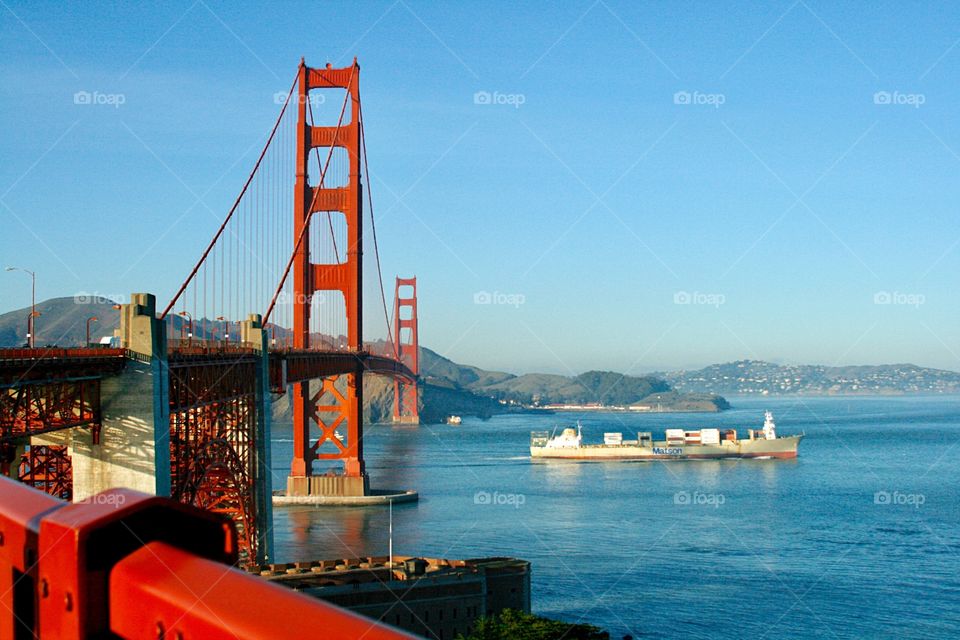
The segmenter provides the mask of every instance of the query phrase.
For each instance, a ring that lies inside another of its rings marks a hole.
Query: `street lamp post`
[[[276,344],[276,340],[275,325],[272,323],[266,323],[264,326],[265,329],[269,328],[270,342],[270,346],[275,348]]]
[[[36,311],[35,297],[36,283],[36,276],[35,272],[15,266],[9,266],[4,270],[9,271],[22,271],[30,275],[32,282],[31,311],[28,321],[28,343],[30,348],[34,348],[35,344],[35,318],[39,315]]]
[[[90,347],[90,324],[93,320],[93,322],[98,322],[99,320],[97,316],[90,316],[86,322],[86,341],[85,346]]]
[[[185,310],[180,312],[179,311],[179,315],[188,318],[188,344],[192,345],[193,331],[193,319],[191,314]]]
[[[219,316],[215,319],[224,323],[223,327],[224,337],[224,342],[227,343],[229,342],[229,322],[224,316]]]
[[[32,328],[33,314],[29,312],[26,321],[26,330],[27,346],[32,348]]]

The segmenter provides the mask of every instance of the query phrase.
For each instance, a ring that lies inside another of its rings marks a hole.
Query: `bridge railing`
[[[6,348],[0,349],[0,359],[9,361],[20,360],[33,360],[46,359],[53,360],[57,359],[90,358],[117,358],[126,356],[128,350],[121,348],[97,347],[77,348],[44,347],[46,348]]]
[[[170,340],[168,343],[168,352],[180,355],[190,356],[211,355],[242,355],[254,353],[254,349],[250,346],[242,343],[218,341],[214,340]]]
[[[146,638],[310,638],[317,637],[398,639],[414,637],[324,602],[269,583],[230,566],[237,558],[236,535],[231,524],[212,514],[166,499],[122,489],[109,490],[72,505],[4,477],[0,481],[0,639],[37,637],[81,640],[96,637]]]

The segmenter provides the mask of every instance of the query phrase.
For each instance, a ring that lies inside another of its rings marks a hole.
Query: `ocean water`
[[[370,425],[365,440],[368,471],[376,488],[415,488],[421,493],[420,503],[394,506],[394,552],[444,557],[513,556],[532,561],[532,608],[537,614],[602,626],[616,639],[630,633],[636,638],[960,638],[960,398],[917,398],[733,398],[734,409],[720,414],[623,415],[614,413],[499,416],[487,421],[465,418],[462,427]],[[671,427],[760,428],[765,408],[774,412],[780,434],[806,432],[797,460],[634,462],[531,462],[528,455],[529,432],[572,424],[580,416],[586,441],[601,442],[603,431],[655,431]],[[387,508],[294,508],[274,510],[276,556],[281,561],[388,553]],[[278,481],[285,482],[291,450],[289,425],[274,425],[273,465]]]

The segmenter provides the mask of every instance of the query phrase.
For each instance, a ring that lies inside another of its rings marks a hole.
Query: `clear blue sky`
[[[4,2],[0,9],[1,261],[39,271],[39,297],[150,291],[167,301],[229,207],[277,110],[272,94],[287,88],[301,55],[315,66],[359,57],[385,273],[419,276],[422,343],[459,361],[510,371],[577,372],[592,368],[639,372],[745,358],[832,364],[901,362],[960,369],[960,118],[960,9],[954,4],[790,2],[740,3],[590,1],[553,4],[396,2],[248,5],[204,0],[136,6],[119,3]],[[29,279],[22,274],[0,272],[0,312],[29,304]],[[77,90],[123,95],[123,105],[74,105]],[[474,295],[487,290],[497,301],[523,304],[475,304]],[[476,104],[475,93],[488,92],[496,104]]]

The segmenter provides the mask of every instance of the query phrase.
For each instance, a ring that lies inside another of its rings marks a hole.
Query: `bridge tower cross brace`
[[[311,263],[308,229],[295,253],[293,265],[293,348],[300,350],[311,349],[310,314],[312,297],[318,291],[339,291],[343,295],[347,324],[347,348],[358,353],[362,348],[362,192],[360,186],[360,125],[359,66],[355,59],[352,66],[334,69],[329,65],[323,69],[309,68],[301,61],[296,95],[298,112],[294,209],[294,238],[300,237],[303,226],[311,224],[310,212],[342,212],[346,222],[347,242],[345,261],[334,264]],[[308,381],[293,384],[292,407],[294,430],[294,450],[287,493],[309,493],[312,462],[318,459],[343,460],[345,478],[361,479],[365,492],[366,482],[362,446],[362,366],[358,358],[356,371],[346,374],[346,386],[339,392],[333,385],[337,377],[326,379],[317,394],[311,394]],[[349,181],[346,186],[331,188],[309,185],[308,166],[311,148],[325,150],[331,147],[344,148],[349,156]],[[311,126],[306,119],[310,89],[324,89],[339,88],[348,92],[348,104],[341,126]],[[317,422],[322,433],[318,442],[310,442],[310,423]],[[331,453],[318,453],[319,446],[329,439],[338,451]],[[343,443],[334,433],[346,422],[347,444]],[[320,404],[324,394],[334,397],[334,401]],[[321,414],[334,417],[323,421]]]
[[[419,375],[419,353],[417,303],[417,280],[415,276],[411,278],[396,278],[393,334],[393,342],[396,347],[398,360],[407,366],[415,375]],[[394,403],[393,422],[419,424],[418,397],[418,386],[416,380],[404,381],[399,378],[394,379]],[[412,294],[406,298],[401,298],[401,287],[412,287]],[[403,309],[410,309],[409,317],[404,317]]]

